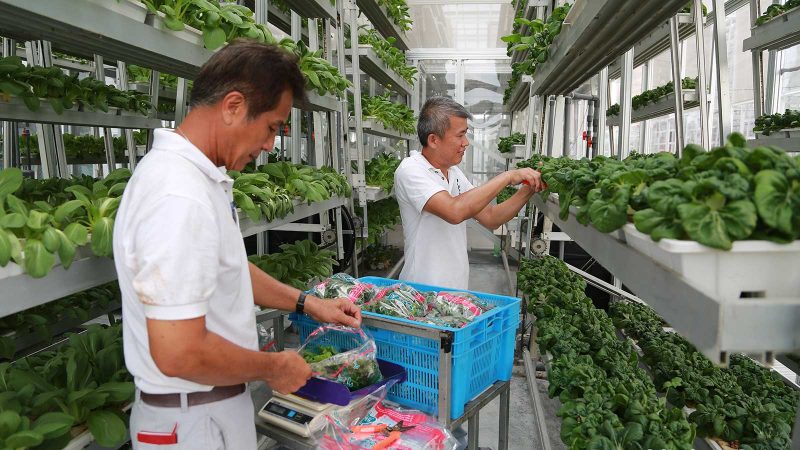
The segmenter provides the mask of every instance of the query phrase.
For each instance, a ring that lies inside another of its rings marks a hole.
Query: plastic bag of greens
[[[347,298],[359,306],[367,302],[372,299],[375,293],[375,286],[371,284],[361,282],[349,275],[342,273],[338,273],[323,281],[315,286],[312,291],[313,294],[321,298]]]
[[[458,443],[446,427],[438,423],[435,418],[416,410],[407,409],[383,400],[389,386],[385,386],[345,407],[331,409],[318,416],[311,422],[312,436],[316,441],[317,448],[327,450],[362,450],[378,448],[390,450],[455,450]],[[397,430],[399,435],[393,434],[390,430]]]
[[[374,340],[368,337],[363,330],[335,325],[324,325],[313,331],[298,350],[300,354],[310,366],[315,376],[332,380],[347,386],[351,392],[382,381],[382,376],[377,361],[377,348]]]
[[[462,326],[472,321],[477,317],[492,309],[493,306],[482,300],[472,294],[464,292],[448,292],[442,291],[437,294],[435,298],[429,301],[428,306],[428,318],[448,318],[448,320],[463,321]]]
[[[363,310],[390,316],[398,317],[415,320],[426,315],[428,298],[424,295],[412,287],[404,284],[396,284],[391,286],[378,290],[373,299],[363,306]]]

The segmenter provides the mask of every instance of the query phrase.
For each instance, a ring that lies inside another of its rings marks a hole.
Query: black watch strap
[[[295,313],[299,314],[303,314],[304,313],[304,309],[306,297],[306,293],[302,291],[299,295],[296,305]]]

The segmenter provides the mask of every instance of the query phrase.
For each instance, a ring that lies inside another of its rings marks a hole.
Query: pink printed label
[[[355,303],[364,292],[373,287],[374,286],[364,283],[358,283],[351,289],[348,295],[348,299],[352,302]]]
[[[404,413],[385,407],[382,403],[378,403],[375,407],[376,412],[378,417],[385,415],[389,417],[396,422],[402,421],[407,424],[419,425],[427,420],[427,416],[422,413]]]
[[[445,300],[449,301],[456,304],[459,304],[465,307],[476,316],[482,315],[483,311],[473,303],[465,298],[445,293],[440,293],[439,296]]]

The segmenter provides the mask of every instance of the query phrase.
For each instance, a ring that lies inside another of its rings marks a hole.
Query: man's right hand
[[[509,185],[518,185],[526,182],[534,192],[539,192],[545,189],[545,184],[541,178],[541,172],[529,168],[522,168],[509,171],[510,177]]]
[[[274,363],[270,369],[269,374],[265,376],[264,380],[273,390],[283,394],[289,394],[294,392],[306,384],[312,375],[312,371],[310,367],[300,355],[297,351],[288,350],[272,354]]]

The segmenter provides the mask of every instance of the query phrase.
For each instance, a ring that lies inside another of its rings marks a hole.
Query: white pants
[[[140,400],[138,390],[131,414],[130,427],[131,439],[134,450],[254,450],[258,447],[254,420],[254,405],[248,388],[243,393],[227,399],[206,404],[188,407],[157,407],[149,405]],[[157,445],[138,442],[137,433],[141,431],[170,433],[177,423],[178,444]]]

